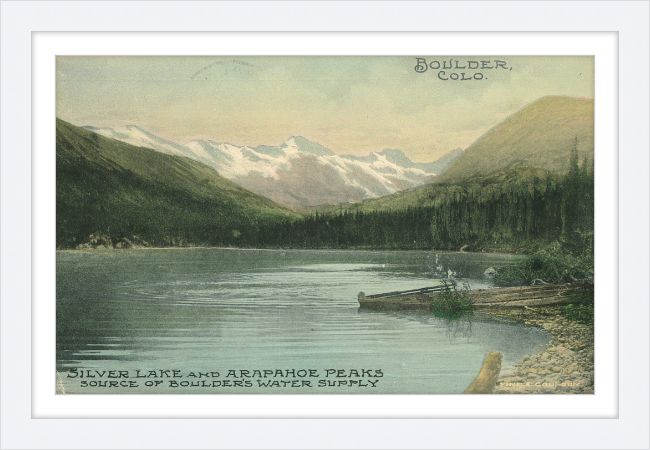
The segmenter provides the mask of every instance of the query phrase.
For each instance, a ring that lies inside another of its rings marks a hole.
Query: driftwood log
[[[569,303],[569,299],[563,295],[571,285],[566,284],[546,285],[498,288],[475,290],[471,291],[469,295],[475,308],[497,308],[530,307]],[[429,311],[431,303],[435,301],[440,289],[425,288],[421,290],[404,291],[402,295],[398,293],[380,294],[369,296],[360,293],[358,298],[360,307],[375,310],[396,310]]]
[[[501,369],[502,361],[502,353],[495,351],[493,351],[486,356],[481,369],[478,375],[464,392],[464,394],[489,394],[493,393]]]

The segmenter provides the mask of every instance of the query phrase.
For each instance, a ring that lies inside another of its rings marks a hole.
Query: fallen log
[[[470,291],[469,296],[473,305],[478,308],[503,308],[541,306],[570,303],[569,299],[562,294],[569,289],[569,284],[550,285],[545,285],[485,289]],[[441,290],[431,290],[427,292],[412,292],[417,290],[411,291],[404,291],[402,295],[392,292],[387,295],[378,294],[370,296],[360,293],[358,299],[361,308],[376,310],[394,310],[429,311],[431,303],[435,301]]]
[[[480,372],[469,386],[463,393],[466,394],[489,394],[493,393],[501,369],[502,359],[502,353],[495,351],[493,351],[486,356]]]

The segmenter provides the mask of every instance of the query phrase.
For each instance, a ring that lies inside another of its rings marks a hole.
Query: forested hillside
[[[57,248],[73,248],[94,239],[103,245],[110,246],[116,243],[127,246],[134,242],[149,245],[165,246],[174,245],[251,245],[257,242],[257,233],[260,227],[269,226],[280,220],[299,216],[291,210],[241,188],[220,176],[212,169],[191,159],[169,155],[106,138],[57,119],[56,162]]]

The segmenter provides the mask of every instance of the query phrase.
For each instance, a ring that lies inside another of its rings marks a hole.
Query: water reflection
[[[456,319],[444,319],[446,325],[447,331],[447,336],[450,341],[456,339],[467,339],[469,340],[472,334],[472,321],[471,317],[467,317]]]

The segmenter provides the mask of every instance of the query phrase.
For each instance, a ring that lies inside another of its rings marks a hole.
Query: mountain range
[[[525,107],[491,129],[464,151],[459,150],[433,163],[426,164],[411,162],[401,151],[389,149],[363,156],[337,155],[325,147],[301,137],[292,137],[279,146],[239,147],[231,144],[206,141],[194,141],[181,145],[146,132],[134,126],[113,129],[81,128],[57,119],[56,150],[57,247],[68,248],[87,243],[127,246],[140,239],[151,245],[228,245],[256,247],[285,241],[272,230],[293,233],[288,221],[301,217],[297,212],[265,197],[274,193],[281,203],[304,206],[312,204],[343,203],[341,199],[352,198],[345,208],[347,212],[396,212],[412,208],[444,206],[448,200],[462,198],[468,191],[489,197],[500,192],[518,192],[531,186],[552,186],[570,171],[572,157],[577,154],[581,167],[591,174],[594,157],[594,100],[563,97],[545,97]],[[338,206],[318,208],[320,214],[341,211]],[[243,183],[254,186],[261,196],[242,187]]]
[[[281,204],[297,208],[355,202],[384,196],[432,182],[438,177],[464,152],[460,149],[454,150],[435,162],[421,163],[411,161],[402,151],[395,149],[386,149],[363,156],[339,155],[315,142],[300,136],[293,136],[278,146],[241,146],[208,140],[194,140],[183,145],[157,136],[133,125],[111,128],[82,127],[87,130],[109,138],[172,155],[188,157],[215,169],[221,176],[252,192],[266,197]]]

